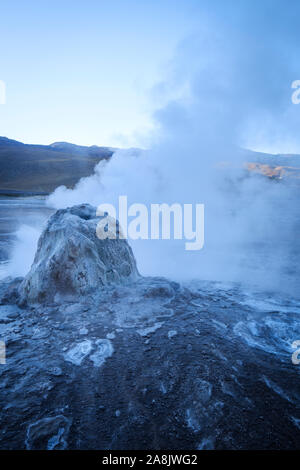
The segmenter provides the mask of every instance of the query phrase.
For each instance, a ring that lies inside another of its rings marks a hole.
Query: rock
[[[71,423],[71,421],[62,415],[44,418],[36,422],[29,425],[27,431],[26,448],[30,450],[37,450],[41,449],[54,450],[64,449],[67,444],[67,439]]]
[[[166,281],[165,279],[161,278],[156,278],[155,281],[156,281],[154,285],[147,289],[145,293],[145,297],[162,298],[170,298],[174,296],[174,290],[172,284],[172,283]]]
[[[39,240],[36,255],[30,271],[19,286],[20,304],[46,302],[54,301],[59,302],[61,298],[78,297],[83,296],[95,291],[105,285],[112,283],[120,283],[138,278],[138,273],[135,260],[131,249],[126,240],[117,238],[100,240],[96,234],[97,225],[102,218],[96,216],[96,209],[86,203],[75,207],[57,211],[51,216],[46,227]]]
[[[108,339],[100,339],[96,341],[97,348],[95,352],[90,356],[90,358],[94,364],[95,367],[101,367],[104,363],[106,359],[112,355],[114,351],[113,346],[110,340]]]
[[[162,323],[158,322],[152,326],[146,328],[140,329],[138,331],[139,334],[144,337],[144,336],[148,336],[153,333],[163,325]]]
[[[83,312],[83,308],[82,304],[78,303],[74,303],[76,304],[67,305],[69,306],[64,307],[64,313],[67,314],[81,314]]]
[[[70,362],[78,366],[80,365],[87,355],[91,352],[92,348],[92,344],[90,340],[85,340],[73,346],[64,356],[65,360]]]
[[[62,375],[62,369],[59,367],[54,367],[49,370],[50,374],[55,375],[53,376],[58,376]]]
[[[2,281],[0,287],[0,304],[6,304],[10,303],[15,304],[18,300],[18,290],[20,285],[23,280],[24,279],[19,277],[12,280],[10,278],[6,278],[8,279]]]
[[[172,337],[177,335],[177,331],[175,330],[170,330],[168,333],[168,338],[171,339]]]
[[[82,335],[86,335],[88,333],[88,329],[84,327],[85,328],[81,328],[79,331],[79,334]]]
[[[106,336],[107,339],[115,339],[116,336],[114,332],[110,333],[109,332]]]

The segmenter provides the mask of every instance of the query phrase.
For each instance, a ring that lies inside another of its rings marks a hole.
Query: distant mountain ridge
[[[80,178],[92,174],[95,166],[99,161],[109,159],[116,149],[109,147],[92,146],[88,147],[65,142],[58,142],[48,145],[25,144],[21,142],[4,137],[0,137],[0,193],[17,193],[15,192],[47,193],[52,191],[58,186],[62,184],[72,188]]]
[[[117,149],[111,147],[89,146],[83,146],[65,142],[55,142],[49,145],[27,144],[4,137],[0,137],[0,195],[44,194],[52,192],[57,186],[64,185],[72,189],[81,177],[88,176],[92,174],[97,163],[102,160],[108,160]],[[266,154],[244,149],[241,154],[247,171],[257,173],[270,178],[277,179],[290,178],[300,180],[300,155],[280,155]]]

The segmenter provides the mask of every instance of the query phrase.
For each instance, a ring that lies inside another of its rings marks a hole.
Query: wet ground
[[[184,286],[159,278],[142,278],[131,285],[105,287],[93,297],[80,298],[64,304],[39,305],[23,309],[7,303],[17,282],[9,286],[1,283],[0,334],[6,345],[6,364],[0,365],[0,397],[1,409],[0,448],[8,449],[297,449],[300,444],[300,365],[292,364],[292,343],[300,337],[299,321],[300,311],[299,303],[290,299],[247,291],[239,286],[208,282],[195,282]]]

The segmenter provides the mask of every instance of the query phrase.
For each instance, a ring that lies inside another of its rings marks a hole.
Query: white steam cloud
[[[203,13],[200,31],[180,45],[168,78],[154,89],[155,101],[165,102],[165,96],[176,96],[179,90],[184,90],[180,99],[170,101],[154,114],[157,131],[148,150],[141,151],[134,149],[116,151],[110,161],[98,164],[93,175],[80,181],[73,190],[60,187],[49,197],[48,204],[58,209],[81,203],[89,203],[95,206],[106,202],[116,205],[120,195],[126,195],[129,203],[182,203],[205,203],[205,248],[197,253],[184,251],[184,241],[156,241],[144,240],[130,241],[141,273],[147,275],[161,275],[179,279],[190,279],[194,278],[256,282],[264,287],[294,289],[291,281],[297,278],[295,257],[299,251],[296,244],[296,209],[299,189],[291,184],[248,175],[243,163],[254,156],[239,149],[240,144],[250,139],[244,133],[251,128],[251,137],[262,123],[267,123],[266,134],[270,131],[270,123],[283,113],[290,104],[290,83],[297,77],[294,69],[293,20],[291,15],[290,31],[279,22],[280,16],[272,2],[272,18],[267,26],[245,4],[226,2],[214,2],[216,17],[213,17],[209,8]],[[267,0],[259,12],[263,16],[271,5]],[[276,125],[277,141],[281,138]],[[223,11],[221,5],[226,3],[227,10]]]
[[[297,190],[286,184],[248,175],[243,164],[254,156],[238,149],[245,128],[262,116],[275,115],[283,106],[283,90],[290,71],[286,66],[284,48],[281,54],[274,56],[272,41],[268,38],[265,42],[263,51],[255,45],[252,37],[247,37],[242,41],[236,38],[233,31],[222,28],[219,22],[210,19],[200,33],[186,41],[179,49],[171,76],[155,90],[156,98],[166,90],[185,90],[185,95],[176,101],[171,101],[154,115],[158,130],[150,149],[145,151],[129,150],[118,150],[108,163],[98,163],[93,176],[81,180],[73,191],[60,186],[49,198],[49,204],[57,208],[65,207],[84,202],[97,206],[102,203],[110,203],[116,206],[119,195],[127,195],[129,204],[139,202],[146,204],[157,203],[205,203],[205,246],[201,252],[185,252],[181,241],[130,241],[142,274],[161,275],[179,279],[198,278],[220,280],[239,280],[258,283],[271,288],[291,286],[289,275],[294,276],[294,267],[290,249],[295,232],[295,207]],[[277,77],[270,86],[270,77]],[[268,56],[268,69],[264,64]]]
[[[30,269],[37,247],[39,237],[41,232],[38,228],[34,227],[24,224],[22,224],[19,228],[16,233],[16,238],[9,263],[1,266],[0,278],[8,276],[15,277],[21,276],[25,276]]]

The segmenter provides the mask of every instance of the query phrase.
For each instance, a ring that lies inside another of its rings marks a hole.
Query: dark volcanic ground
[[[214,283],[193,283],[186,287],[158,278],[143,278],[133,284],[102,288],[95,297],[79,298],[73,303],[42,305],[20,309],[7,301],[13,301],[13,289],[17,282],[1,284],[0,338],[6,342],[7,363],[0,366],[0,400],[1,406],[0,449],[266,449],[294,449],[300,446],[299,365],[292,364],[292,342],[300,338],[299,323],[300,307],[295,301],[242,291],[237,285],[226,286]]]

